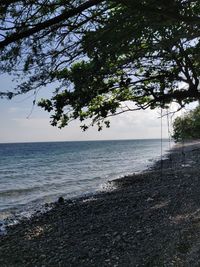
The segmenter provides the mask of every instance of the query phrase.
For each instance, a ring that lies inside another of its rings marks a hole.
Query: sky
[[[34,98],[33,94],[31,93],[15,97],[11,100],[4,99],[0,99],[0,143],[25,142],[61,141],[73,141],[96,140],[108,140],[131,139],[142,139],[161,138],[161,127],[160,110],[150,110],[129,112],[116,116],[111,119],[111,128],[105,128],[102,132],[97,132],[97,128],[93,127],[85,132],[81,132],[79,121],[73,122],[68,126],[62,129],[59,129],[50,125],[49,113],[37,106],[32,109],[32,105]],[[14,85],[14,84],[9,76],[5,75],[1,78],[0,91],[10,90]],[[162,122],[162,135],[164,139],[168,137],[167,117],[163,117]],[[47,87],[41,90],[37,96],[37,100],[45,96],[49,97],[52,89]]]

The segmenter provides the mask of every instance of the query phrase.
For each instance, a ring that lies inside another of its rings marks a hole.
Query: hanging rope
[[[160,138],[161,144],[160,142],[161,148],[161,175],[162,177],[163,165],[163,111],[161,106],[161,116],[160,125],[161,133],[160,131],[160,136],[161,140]]]
[[[182,161],[183,165],[185,165],[185,153],[184,148],[185,144],[184,135],[184,123],[182,119],[181,121],[182,135],[182,139],[181,143],[182,143],[181,147]],[[183,119],[183,110],[181,110],[181,116]]]
[[[167,114],[166,112],[167,118],[167,123],[168,135],[169,149],[170,151],[171,147],[171,138],[170,125],[169,116],[169,112],[167,108]]]
[[[171,150],[171,132],[170,130],[171,128],[171,124],[170,123],[172,119],[172,117],[170,121],[169,117],[169,109],[167,109],[167,121],[168,135],[169,149],[169,150]],[[169,159],[171,167],[173,167],[172,164],[173,163],[172,158],[171,151],[170,152],[169,157]]]

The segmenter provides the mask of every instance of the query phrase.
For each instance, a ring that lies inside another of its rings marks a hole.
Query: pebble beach
[[[164,160],[156,163],[149,169],[139,174],[132,175],[108,182],[114,190],[85,197],[55,202],[51,210],[43,214],[39,213],[30,219],[25,220],[16,225],[8,227],[6,236],[0,236],[0,267],[15,267],[32,266],[44,267],[79,266],[83,267],[96,266],[176,266],[200,266],[200,142],[176,145]]]

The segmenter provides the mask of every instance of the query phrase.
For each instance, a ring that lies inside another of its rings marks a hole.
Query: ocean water
[[[129,174],[142,171],[152,165],[154,161],[160,159],[161,153],[161,140],[121,140],[119,141],[96,141],[74,142],[55,142],[33,143],[0,144],[0,220],[8,216],[17,212],[32,208],[37,205],[57,200],[59,196],[69,198],[91,193],[105,189],[105,185],[107,181]],[[168,140],[162,140],[163,151],[167,151],[169,147]]]

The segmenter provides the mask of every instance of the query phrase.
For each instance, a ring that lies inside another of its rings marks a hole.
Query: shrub
[[[199,139],[200,139],[200,105],[193,110],[186,113],[182,116],[178,117],[174,120],[173,127],[173,135],[172,137],[174,138],[175,142],[179,142],[184,140]]]

